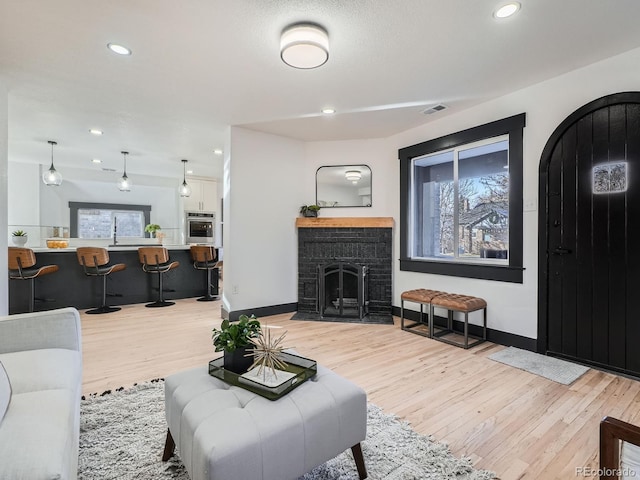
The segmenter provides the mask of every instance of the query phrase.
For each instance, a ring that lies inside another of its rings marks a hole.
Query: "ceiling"
[[[122,149],[130,152],[126,166],[130,177],[139,174],[182,177],[182,158],[188,159],[194,175],[221,176],[222,156],[213,155],[213,149],[224,147],[225,130],[230,124],[304,140],[331,140],[385,137],[639,46],[640,1],[634,0],[587,1],[583,0],[521,0],[522,8],[513,18],[498,20],[491,15],[500,2],[493,0],[113,0],[0,0],[0,77],[9,87],[9,161],[49,164],[50,148],[46,140],[56,140],[55,165],[64,174],[65,167],[122,169]],[[279,36],[284,27],[303,20],[322,24],[330,34],[330,60],[313,71],[290,68],[279,59]],[[110,42],[126,45],[134,52],[131,56],[117,56],[105,47]],[[427,117],[421,111],[440,102],[449,108]],[[332,116],[321,115],[320,109],[330,106],[338,111]],[[89,134],[90,127],[105,131],[100,137]],[[93,157],[103,160],[102,165],[91,164]]]

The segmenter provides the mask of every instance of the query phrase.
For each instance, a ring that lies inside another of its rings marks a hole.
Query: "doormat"
[[[361,319],[357,317],[339,317],[321,316],[317,313],[297,312],[291,318],[291,320],[316,321],[335,322],[351,323],[370,324],[379,324],[394,325],[393,318],[391,315],[375,315],[367,314]]]
[[[569,385],[579,378],[590,369],[588,367],[556,358],[513,347],[509,347],[493,354],[488,357],[493,360],[535,374],[564,385]]]

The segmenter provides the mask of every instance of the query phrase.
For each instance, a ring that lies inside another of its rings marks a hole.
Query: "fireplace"
[[[392,323],[391,309],[392,291],[392,249],[393,219],[376,217],[340,218],[322,218],[298,218],[296,224],[298,228],[298,310],[293,319],[336,321],[351,321],[367,323]]]
[[[318,280],[319,284],[318,295],[319,313],[321,317],[355,317],[362,320],[367,312],[368,302],[368,279],[366,266],[342,262],[318,265]]]

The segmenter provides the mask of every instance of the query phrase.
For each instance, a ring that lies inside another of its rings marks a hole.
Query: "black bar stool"
[[[29,312],[34,312],[35,296],[35,279],[41,276],[53,273],[59,270],[58,265],[47,265],[36,268],[36,259],[35,254],[32,249],[24,247],[8,247],[8,260],[9,278],[12,280],[30,280],[30,293]]]
[[[77,257],[79,262],[83,267],[85,275],[95,277],[101,276],[103,280],[102,291],[102,306],[89,310],[84,313],[91,314],[100,314],[109,313],[121,310],[121,307],[114,307],[106,305],[107,277],[111,273],[124,270],[126,265],[121,263],[109,265],[109,256],[108,252],[105,248],[91,247],[79,247],[77,250]]]
[[[198,299],[198,301],[214,301],[217,297],[211,294],[212,286],[212,271],[215,270],[217,276],[219,267],[218,254],[218,250],[212,246],[200,245],[192,245],[190,248],[191,257],[193,261],[194,268],[198,270],[206,270],[207,274],[206,295]],[[217,286],[218,282],[216,277],[215,285]]]
[[[174,305],[176,302],[165,301],[163,297],[163,274],[179,266],[179,261],[170,262],[167,248],[161,247],[142,247],[138,249],[139,258],[144,272],[154,274],[158,274],[159,282],[159,287],[158,300],[152,303],[145,305],[145,307],[164,307]]]

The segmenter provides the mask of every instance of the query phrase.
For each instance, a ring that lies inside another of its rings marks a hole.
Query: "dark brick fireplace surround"
[[[347,217],[343,218],[298,218],[296,224],[298,231],[298,319],[319,319],[318,302],[318,267],[329,263],[342,262],[366,266],[368,278],[366,295],[368,299],[367,310],[368,314],[363,321],[384,322],[392,322],[392,253],[393,219],[389,217]]]

